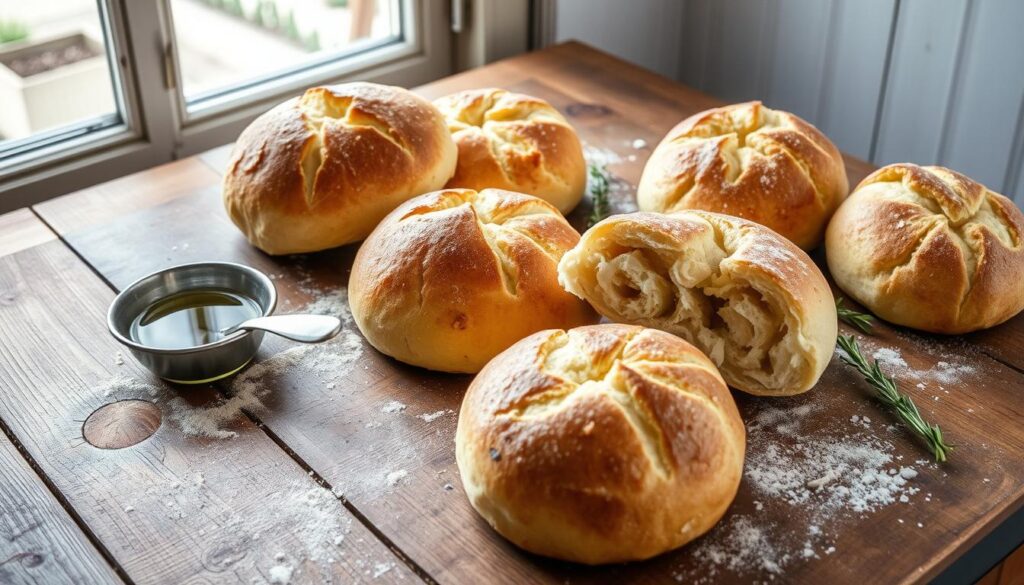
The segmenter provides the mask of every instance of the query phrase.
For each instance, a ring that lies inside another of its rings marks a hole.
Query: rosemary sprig
[[[588,190],[591,194],[592,202],[591,214],[589,218],[587,227],[589,228],[609,215],[610,209],[610,205],[608,196],[610,185],[607,169],[602,165],[591,163],[588,166]]]
[[[856,369],[872,387],[877,398],[896,412],[906,425],[926,441],[937,462],[945,462],[952,447],[944,443],[940,428],[936,425],[930,425],[922,419],[918,409],[909,396],[900,393],[894,379],[883,373],[874,359],[869,363],[862,353],[854,336],[845,336],[839,335],[838,344],[843,351],[840,355],[841,360]]]
[[[858,329],[864,333],[869,335],[873,333],[873,325],[874,317],[869,314],[861,313],[851,309],[842,306],[844,298],[840,297],[836,299],[836,308],[839,319]]]

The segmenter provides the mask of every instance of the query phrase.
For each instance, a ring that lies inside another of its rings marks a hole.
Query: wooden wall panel
[[[950,101],[961,30],[968,15],[969,3],[959,0],[902,0],[892,50],[891,62],[873,159],[878,164],[907,161],[922,164],[931,164],[938,160],[946,111]]]
[[[864,158],[869,158],[884,71],[895,0],[833,0],[827,3],[816,0],[767,0],[763,2],[688,0],[683,18],[679,80],[728,101],[762,100],[770,106],[792,111],[817,125],[831,137],[841,149]]]
[[[938,159],[941,164],[953,167],[997,190],[1001,189],[1012,195],[1014,173],[1023,161],[1013,149],[1022,129],[1022,107],[1024,103],[1024,36],[1020,35],[1024,22],[1024,3],[1016,0],[986,0],[971,3],[960,46],[959,67],[950,91],[950,101]]]
[[[835,0],[832,5],[821,91],[819,92],[818,109],[810,119],[846,152],[868,160],[874,136],[874,125],[885,73],[885,65],[895,8],[895,0]]]
[[[1024,2],[1013,0],[685,0],[675,8],[660,0],[624,3],[607,0],[558,0],[558,39],[576,37],[654,69],[729,102],[762,99],[767,105],[792,111],[817,125],[843,150],[881,165],[901,161],[951,166],[1024,204],[1024,39]],[[675,61],[666,55],[676,50]]]
[[[680,50],[680,30],[682,22],[683,3],[673,0],[633,0],[629,2],[582,0],[558,0],[556,8],[556,41],[577,39],[672,78],[676,77],[679,68]]]

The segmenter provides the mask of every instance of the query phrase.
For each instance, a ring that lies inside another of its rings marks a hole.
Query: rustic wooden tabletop
[[[860,343],[896,375],[929,420],[939,422],[956,451],[942,467],[876,403],[855,374],[835,359],[813,392],[785,399],[736,396],[749,433],[745,475],[737,499],[716,529],[695,543],[647,562],[595,568],[556,562],[523,553],[498,536],[469,508],[453,457],[456,414],[469,377],[433,373],[396,363],[363,344],[350,318],[337,342],[307,350],[268,337],[257,363],[235,379],[204,387],[168,386],[145,371],[106,333],[105,312],[116,291],[148,272],[179,263],[204,260],[234,260],[266,271],[277,282],[280,312],[304,309],[345,314],[345,283],[356,245],[311,255],[270,257],[249,246],[222,211],[219,181],[230,151],[224,147],[0,217],[0,583],[36,582],[143,583],[424,581],[445,583],[608,582],[912,582],[932,579],[1019,509],[1024,498],[1024,314],[986,333],[954,338],[926,336],[882,324]],[[653,146],[680,119],[719,103],[711,97],[572,42],[454,76],[416,90],[430,98],[467,87],[500,86],[539,96],[555,104],[579,131],[591,158],[609,163],[616,212],[633,211],[633,187]],[[872,170],[865,162],[847,159],[852,185]],[[570,218],[581,229],[589,211],[585,202]]]

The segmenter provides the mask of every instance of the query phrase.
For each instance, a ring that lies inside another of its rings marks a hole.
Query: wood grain
[[[268,580],[274,567],[292,567],[291,583],[368,582],[377,573],[412,583],[417,577],[335,499],[243,414],[226,424],[237,436],[223,441],[184,435],[181,416],[216,403],[219,397],[210,388],[171,388],[155,380],[129,359],[117,366],[119,347],[106,331],[104,313],[114,294],[63,244],[54,242],[0,258],[0,288],[6,301],[0,304],[0,385],[4,388],[0,418],[131,580],[137,583],[165,583]],[[96,449],[82,439],[82,421],[99,406],[124,398],[147,400],[160,408],[166,421],[153,436],[133,446],[117,450]],[[127,387],[112,383],[121,376],[143,386]]]
[[[47,201],[35,206],[36,211],[45,213],[47,223],[60,233],[81,229],[102,223],[117,215],[152,206],[191,193],[200,188],[215,186],[219,187],[220,175],[196,158],[191,157],[160,166]]]
[[[0,256],[7,255],[57,238],[56,234],[52,231],[28,208],[24,208],[0,215]]]
[[[738,519],[766,525],[777,542],[808,536],[817,525],[825,535],[814,543],[816,556],[788,559],[784,580],[812,582],[849,581],[868,575],[882,582],[927,581],[1024,502],[1024,431],[1020,424],[1024,375],[987,357],[978,345],[920,336],[882,326],[877,337],[861,341],[867,347],[898,352],[915,372],[930,372],[949,360],[970,364],[971,374],[939,385],[930,379],[921,389],[908,379],[900,388],[915,397],[927,418],[938,421],[957,448],[948,467],[917,462],[928,456],[872,399],[859,379],[835,360],[812,393],[782,401],[736,395],[747,422],[774,408],[793,413],[811,411],[802,422],[801,440],[812,445],[872,439],[889,448],[893,466],[912,465],[920,472],[913,485],[921,490],[909,501],[862,513],[840,510],[823,519],[810,509],[767,497],[748,477],[724,522],[703,541],[645,563],[592,569],[554,562],[522,553],[494,534],[471,510],[460,487],[452,446],[456,412],[469,377],[434,374],[397,363],[363,345],[355,368],[336,384],[311,370],[293,369],[274,379],[266,410],[258,415],[268,432],[340,494],[405,554],[440,582],[618,582],[659,583],[714,575],[720,581],[746,582],[774,577],[766,571],[713,567],[693,554],[704,543],[723,538]],[[499,85],[530,92],[551,101],[565,113],[587,144],[615,151],[621,160],[611,168],[624,195],[614,199],[617,211],[629,211],[631,190],[648,152],[630,146],[637,137],[652,145],[681,118],[719,103],[709,97],[585,47],[572,43],[507,61],[421,88],[423,95],[435,96],[462,88]],[[319,295],[341,295],[356,246],[301,256],[270,257],[249,246],[223,213],[217,189],[203,189],[145,209],[132,207],[102,226],[64,231],[68,243],[101,275],[119,288],[145,273],[178,262],[204,259],[242,261],[274,276],[281,296],[280,313],[301,308]],[[851,184],[871,170],[868,164],[847,158]],[[869,431],[851,424],[852,414],[875,420]],[[290,345],[267,340],[261,359]],[[752,444],[748,459],[768,456]],[[782,444],[788,440],[780,431],[768,437]],[[571,218],[579,228],[582,216],[577,212]],[[73,200],[63,212],[73,214]],[[831,545],[838,553],[823,553]]]
[[[0,433],[0,534],[0,583],[15,585],[34,583],[68,584],[77,583],[113,584],[122,582],[85,534],[51,494],[43,482],[30,467],[7,437]]]

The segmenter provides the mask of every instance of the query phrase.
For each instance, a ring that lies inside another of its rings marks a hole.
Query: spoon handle
[[[293,314],[253,318],[238,325],[235,329],[261,330],[303,343],[319,343],[332,338],[338,334],[341,328],[341,320],[332,316],[303,314]]]

